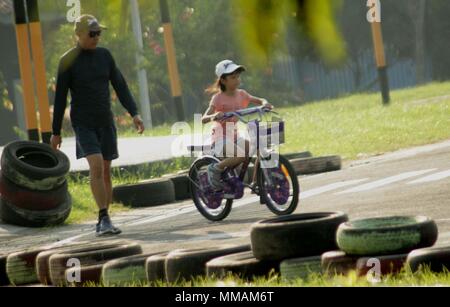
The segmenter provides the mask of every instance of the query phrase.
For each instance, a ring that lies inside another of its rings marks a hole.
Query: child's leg
[[[236,155],[226,155],[229,156],[233,156],[228,158],[227,158],[217,165],[217,168],[223,171],[227,168],[232,168],[237,166],[243,163],[248,159],[249,155],[249,148],[250,146],[249,141],[245,140],[240,140],[243,144],[244,149],[239,144],[234,144],[234,146],[233,146],[236,151]],[[226,143],[224,146],[224,153],[227,153],[226,148]]]

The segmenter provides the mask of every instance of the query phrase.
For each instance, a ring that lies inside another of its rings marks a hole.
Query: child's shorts
[[[236,142],[228,138],[222,138],[213,143],[212,149],[214,157],[221,158],[225,158],[240,157],[244,158],[249,156],[253,156],[256,151],[256,148],[253,149],[248,140],[242,137],[237,137]],[[246,142],[250,148],[248,147],[246,151]],[[246,154],[247,151],[250,154]]]

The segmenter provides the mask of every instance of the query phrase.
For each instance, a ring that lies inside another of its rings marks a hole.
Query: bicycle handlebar
[[[221,120],[225,120],[234,117],[238,117],[240,121],[244,122],[245,123],[249,123],[242,117],[255,114],[259,114],[261,119],[263,113],[271,113],[278,114],[270,109],[269,107],[261,106],[262,107],[257,107],[244,109],[233,112],[229,112],[225,113]]]

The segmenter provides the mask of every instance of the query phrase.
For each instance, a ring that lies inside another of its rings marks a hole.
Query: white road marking
[[[319,188],[313,189],[303,192],[300,193],[300,199],[302,200],[325,193],[331,191],[345,187],[361,183],[368,180],[368,178],[364,179],[339,182],[324,186]]]
[[[433,174],[419,179],[408,183],[408,185],[412,185],[415,184],[432,182],[437,181],[450,177],[450,170],[446,170],[448,171],[445,171]]]
[[[394,176],[386,178],[372,182],[352,188],[342,192],[336,193],[336,195],[339,195],[351,193],[367,191],[382,187],[387,185],[407,179],[429,173],[436,170],[437,169],[427,169],[429,170],[424,170],[404,173]]]

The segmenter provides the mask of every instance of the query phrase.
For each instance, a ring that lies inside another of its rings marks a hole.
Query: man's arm
[[[53,135],[59,136],[61,133],[61,129],[64,116],[67,105],[67,97],[69,89],[70,83],[70,79],[69,68],[66,64],[64,60],[65,59],[61,59],[58,70],[56,89],[54,104],[53,121],[52,129],[53,131]]]
[[[121,72],[117,67],[114,59],[108,51],[110,58],[110,80],[113,87],[118,97],[121,104],[128,112],[133,118],[138,115],[138,111],[137,106],[132,96],[128,86]]]
[[[56,88],[53,116],[52,132],[52,136],[50,142],[52,149],[58,150],[61,146],[62,142],[61,133],[61,129],[64,116],[67,105],[67,97],[69,89],[70,83],[70,77],[69,68],[66,64],[64,58],[62,58],[59,63]]]

